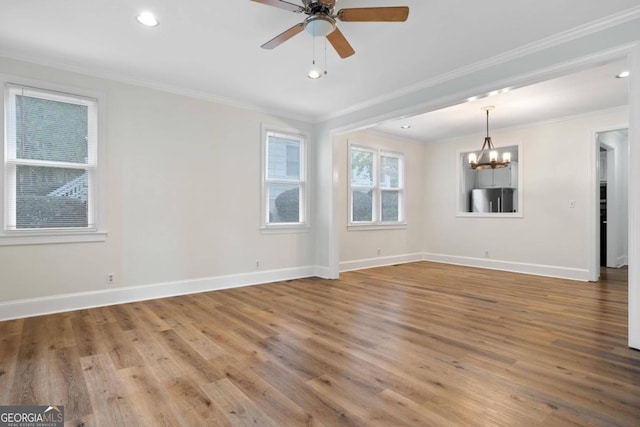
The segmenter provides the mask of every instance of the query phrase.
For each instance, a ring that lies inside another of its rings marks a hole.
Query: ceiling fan
[[[393,7],[345,8],[334,13],[336,0],[302,0],[303,5],[299,5],[282,0],[251,0],[260,3],[276,7],[296,13],[303,13],[308,15],[302,23],[297,24],[260,46],[265,49],[273,49],[304,30],[315,36],[325,36],[342,59],[355,54],[354,50],[340,30],[336,27],[336,20],[344,22],[403,22],[407,20],[410,9],[405,6]]]

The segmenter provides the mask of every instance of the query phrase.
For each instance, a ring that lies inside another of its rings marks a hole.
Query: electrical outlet
[[[381,250],[379,247],[377,250],[377,254],[378,256],[381,255]]]
[[[488,258],[490,255],[489,256],[489,252],[490,251],[486,250],[485,249],[484,256]]]
[[[113,273],[108,273],[107,276],[107,283],[109,284],[113,284],[115,279],[115,274]]]
[[[260,260],[256,260],[255,264],[256,268],[260,268]]]

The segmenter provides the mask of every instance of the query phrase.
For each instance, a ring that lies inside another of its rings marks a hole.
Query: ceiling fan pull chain
[[[324,41],[324,74],[326,77],[327,73],[327,40],[325,36]]]

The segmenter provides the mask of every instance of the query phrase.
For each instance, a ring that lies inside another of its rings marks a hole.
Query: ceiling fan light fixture
[[[316,69],[311,69],[308,74],[307,77],[310,79],[318,79],[323,75]]]
[[[310,34],[315,37],[324,37],[333,32],[336,28],[336,24],[335,20],[331,17],[327,15],[313,15],[304,20],[304,27],[306,31]]]
[[[148,27],[153,27],[158,26],[159,22],[155,16],[150,12],[146,11],[141,13],[135,19],[141,24]]]

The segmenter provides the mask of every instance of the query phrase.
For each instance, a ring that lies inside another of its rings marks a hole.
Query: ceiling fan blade
[[[301,13],[305,10],[302,6],[291,3],[281,0],[252,0],[252,1],[276,7],[287,10],[293,12]]]
[[[304,30],[304,23],[299,23],[290,28],[272,39],[261,46],[262,48],[267,49],[273,49],[291,38]]]
[[[340,10],[337,15],[337,19],[346,22],[403,22],[407,20],[409,13],[409,8],[405,6],[399,7],[382,7],[360,8],[349,8]]]
[[[356,53],[352,47],[346,39],[342,32],[337,28],[335,30],[326,36],[327,39],[331,44],[337,52],[341,58],[346,58]]]

